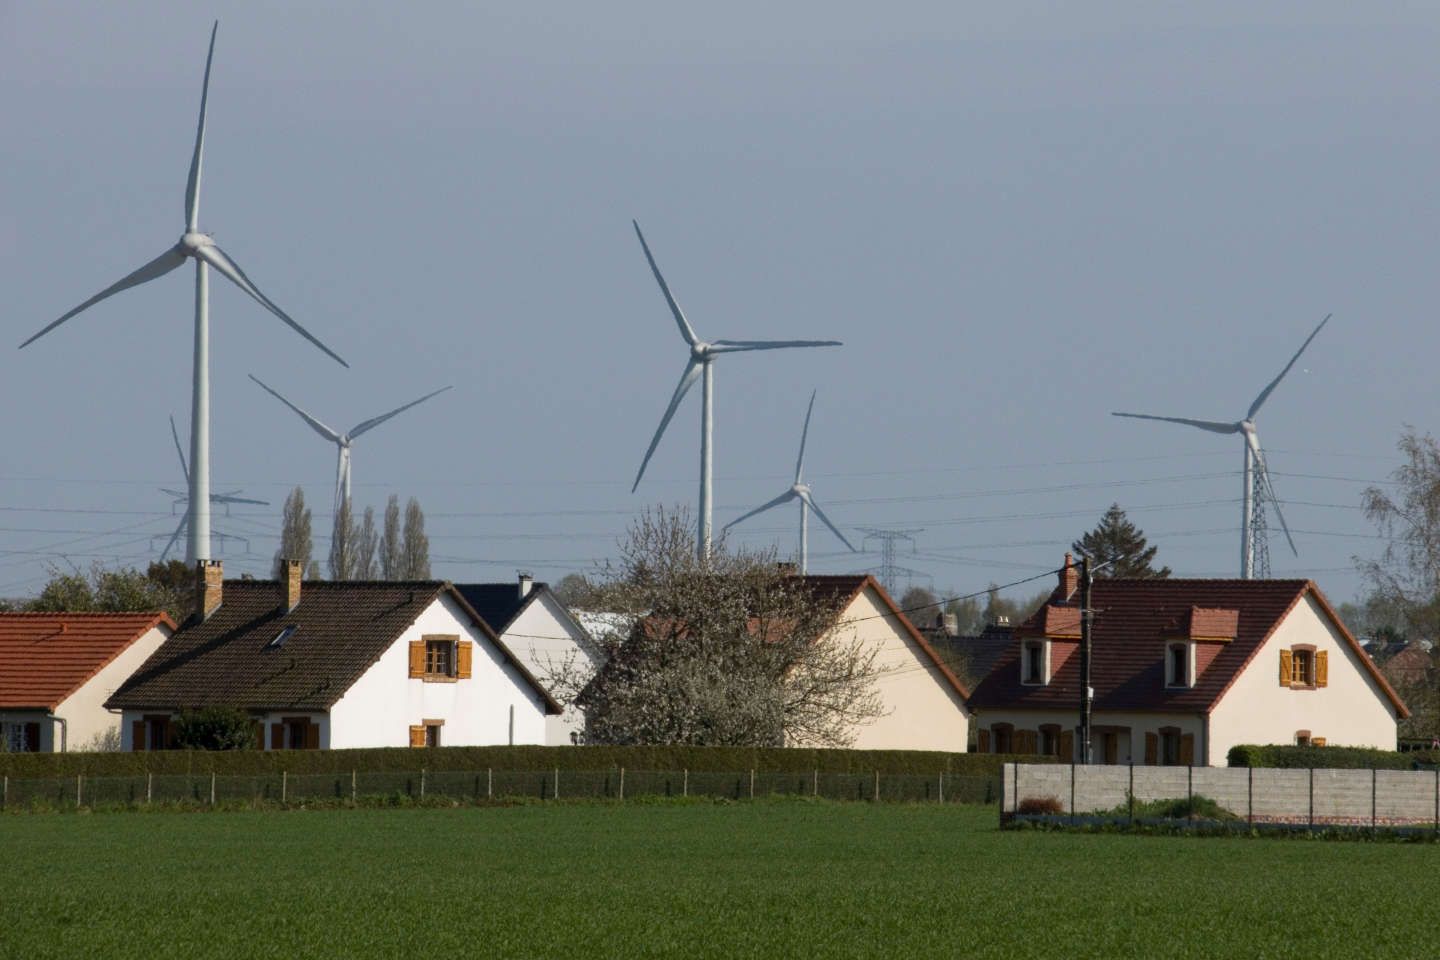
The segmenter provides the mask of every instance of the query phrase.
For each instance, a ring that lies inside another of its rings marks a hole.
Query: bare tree
[[[855,727],[880,715],[884,709],[875,688],[878,649],[859,640],[853,627],[840,624],[835,600],[809,579],[791,575],[776,564],[774,551],[729,552],[723,542],[715,544],[709,560],[697,560],[691,517],[682,509],[648,511],[633,523],[616,559],[602,565],[593,581],[593,604],[625,615],[596,637],[604,666],[591,678],[576,678],[570,689],[584,688],[578,700],[586,713],[586,738],[595,743],[775,746],[783,743],[839,746],[852,742]]]
[[[306,505],[303,489],[297,485],[287,497],[283,508],[281,540],[280,546],[275,555],[273,575],[277,580],[285,577],[284,561],[297,558],[302,561],[301,565],[312,577],[318,575],[318,568],[312,558],[313,550],[311,511]]]
[[[379,547],[379,570],[381,578],[385,580],[395,580],[404,579],[401,575],[404,559],[403,547],[401,539],[400,510],[398,496],[392,493],[387,501]]]
[[[355,554],[352,580],[376,580],[377,567],[376,554],[378,537],[375,525],[375,515],[372,507],[366,507],[358,530],[355,537]]]
[[[430,578],[429,542],[424,530],[424,516],[418,501],[412,497],[408,501],[406,506],[402,539],[402,561],[400,575],[397,579],[414,580],[426,580]]]
[[[1404,462],[1391,474],[1394,484],[1393,494],[1379,487],[1369,487],[1361,496],[1366,516],[1376,525],[1386,544],[1379,558],[1356,558],[1357,566],[1374,591],[1371,599],[1400,613],[1409,636],[1429,638],[1440,635],[1440,447],[1431,435],[1420,435],[1408,425],[1397,445]]]
[[[357,530],[352,514],[349,500],[341,497],[334,520],[328,563],[330,579],[336,581],[345,581],[352,580],[355,567]]]

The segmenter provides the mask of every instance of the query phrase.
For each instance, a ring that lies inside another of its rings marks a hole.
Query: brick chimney
[[[196,613],[202,621],[208,618],[222,604],[223,576],[223,563],[218,560],[202,560],[197,562],[196,603]]]
[[[518,597],[523,600],[531,591],[533,584],[533,576],[528,572],[521,571],[518,575]]]
[[[286,566],[285,575],[285,612],[293,611],[300,601],[303,572],[303,561],[298,559],[288,559],[284,562]]]
[[[1079,587],[1079,568],[1075,563],[1071,554],[1067,552],[1065,556],[1064,568],[1059,575],[1059,584],[1061,591],[1061,600],[1068,600],[1074,596]]]

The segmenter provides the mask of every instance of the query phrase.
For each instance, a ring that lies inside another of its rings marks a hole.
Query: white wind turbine
[[[187,502],[187,510],[159,557],[160,562],[164,563],[174,545],[187,528],[189,523],[188,490],[190,475],[173,417],[172,415],[170,421],[172,436],[187,487],[187,492],[166,488],[159,488],[165,493],[175,498],[176,503]],[[226,493],[210,493],[210,503],[225,505],[228,513],[228,505],[239,504],[269,506],[268,501],[237,496],[241,491],[237,489]],[[222,545],[226,535],[218,532]]]
[[[379,416],[363,421],[344,433],[335,431],[266,384],[252,374],[249,378],[292,410],[319,434],[337,446],[337,473],[335,497],[335,515],[339,516],[341,503],[350,503],[351,485],[351,449],[354,440],[375,427],[403,412],[453,387],[447,385]]]
[[[20,345],[22,349],[71,318],[112,295],[167,274],[193,258],[196,270],[190,454],[191,469],[189,477],[186,562],[211,558],[210,532],[209,393],[209,367],[208,268],[212,267],[293,329],[342,365],[349,365],[266,297],[231,258],[216,245],[210,236],[199,231],[198,218],[202,158],[211,65],[218,22],[212,29],[203,85],[196,139],[185,194],[185,231],[178,242],[159,256],[58,318]]]
[[[1331,317],[1327,314],[1282,370],[1258,395],[1250,406],[1244,419],[1233,422],[1222,422],[1117,412],[1113,416],[1179,423],[1222,434],[1242,434],[1244,445],[1242,519],[1241,578],[1254,579],[1258,537],[1262,536],[1264,503],[1267,498],[1273,506],[1293,553],[1298,554],[1275,495],[1256,428],[1255,417],[1271,394]],[[1268,576],[1268,550],[1265,550],[1266,561],[1261,572],[1262,576]]]
[[[725,526],[723,532],[751,517],[792,500],[798,500],[800,507],[799,558],[799,574],[805,576],[808,568],[808,513],[812,509],[819,518],[852,552],[857,552],[853,545],[829,519],[815,502],[809,485],[803,482],[803,464],[808,428],[816,394],[812,392],[803,428],[799,454],[797,461],[794,482],[786,492],[763,505],[743,515]]]
[[[632,221],[646,258],[676,321],[681,335],[689,347],[690,355],[677,387],[647,450],[632,487],[634,493],[659,442],[683,398],[698,378],[702,379],[701,450],[697,553],[702,560],[709,557],[712,526],[713,367],[716,356],[726,353],[792,348],[842,345],[840,341],[824,340],[762,341],[700,340],[686,319],[659,270],[637,222]]]

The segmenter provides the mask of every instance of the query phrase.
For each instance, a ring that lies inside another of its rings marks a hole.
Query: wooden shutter
[[[1038,753],[1039,742],[1038,737],[1038,732],[1035,730],[1024,730],[1019,732],[1021,739],[1021,752],[1028,754],[1033,754]]]
[[[977,734],[977,752],[982,753],[989,753],[991,748],[990,745],[990,731],[987,729],[980,729]]]
[[[1195,738],[1193,734],[1185,734],[1180,738],[1179,755],[1179,764],[1182,766],[1194,766],[1194,758]]]
[[[146,730],[144,720],[136,720],[132,722],[132,751],[139,752],[145,750],[147,746],[146,741]]]
[[[1311,737],[1311,745],[1315,747],[1322,747],[1326,746],[1327,741],[1325,737]]]
[[[1292,660],[1292,652],[1288,649],[1281,649],[1280,652],[1279,680],[1281,685],[1287,687],[1291,686]]]
[[[1145,764],[1152,766],[1157,765],[1158,751],[1158,735],[1152,732],[1145,733]]]
[[[425,670],[425,641],[409,641],[409,678],[420,678],[424,676]]]
[[[1328,651],[1320,650],[1314,654],[1315,685],[1318,687],[1323,687],[1327,686],[1328,680]]]
[[[24,724],[25,738],[25,750],[28,752],[40,752],[40,724],[37,722],[28,722]]]
[[[312,721],[307,723],[305,730],[305,734],[304,743],[307,750],[319,750],[319,726]]]
[[[473,643],[467,640],[462,640],[457,642],[456,653],[456,676],[460,679],[468,679],[472,677]]]
[[[1061,733],[1058,739],[1058,759],[1063,762],[1069,762],[1073,760],[1075,755],[1074,750],[1074,736],[1073,731],[1067,730]]]
[[[285,745],[285,741],[284,736],[285,732],[283,723],[278,722],[270,724],[270,749],[275,750],[284,749]]]
[[[413,748],[419,747],[422,748],[426,746],[426,729],[424,725],[411,725],[409,728],[409,746]]]

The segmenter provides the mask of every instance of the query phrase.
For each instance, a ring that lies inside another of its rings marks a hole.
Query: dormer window
[[[1166,657],[1165,674],[1167,687],[1184,688],[1192,686],[1191,643],[1172,643],[1166,646]]]
[[[1047,643],[1043,640],[1025,640],[1022,645],[1021,670],[1021,683],[1028,685],[1043,685],[1048,682]]]

